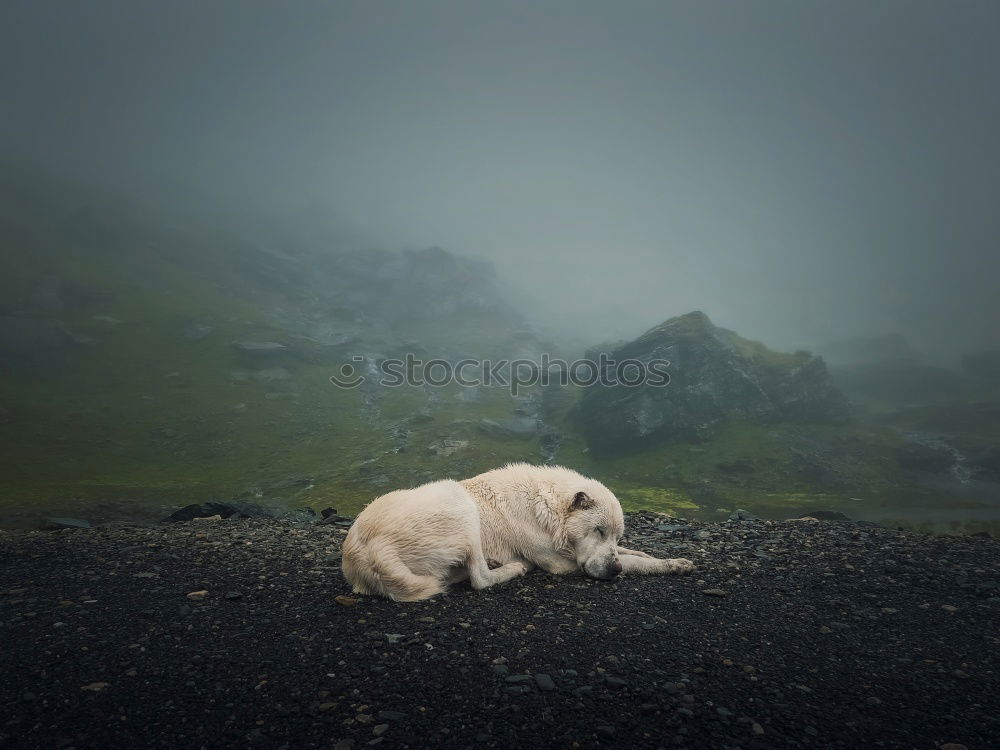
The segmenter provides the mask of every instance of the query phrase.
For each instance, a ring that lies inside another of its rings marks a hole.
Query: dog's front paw
[[[691,572],[695,569],[695,565],[691,560],[684,558],[676,558],[672,559],[667,559],[663,561],[665,568],[665,573],[682,574]]]
[[[517,568],[516,576],[522,576],[526,575],[529,571],[529,566],[523,562],[517,561],[509,563]]]

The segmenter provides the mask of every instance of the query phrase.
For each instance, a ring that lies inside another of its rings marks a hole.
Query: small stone
[[[963,670],[959,669],[954,669],[951,673],[953,677],[960,679],[967,679],[971,676]]]
[[[187,593],[187,599],[194,601],[199,601],[204,600],[208,593],[207,589]]]
[[[524,674],[509,675],[505,678],[505,682],[512,684],[524,684],[533,682],[534,678],[530,675]]]
[[[110,686],[110,683],[104,682],[95,682],[83,686],[80,688],[82,691],[95,692],[101,692]]]
[[[882,700],[875,696],[870,696],[866,699],[866,703],[871,706],[877,706],[882,704]]]
[[[721,589],[715,588],[710,588],[708,589],[703,589],[702,593],[707,596],[718,597],[727,597],[727,592]]]
[[[658,531],[662,532],[671,533],[684,530],[688,527],[684,524],[661,524],[656,527]]]
[[[763,726],[759,723],[755,721],[751,725],[751,729],[752,733],[756,736],[763,736],[765,733]]]
[[[385,634],[388,644],[394,644],[398,643],[401,638],[404,637],[403,634],[395,633],[387,633]]]
[[[540,690],[547,692],[555,690],[556,686],[550,675],[544,673],[534,674],[534,679],[536,684]]]
[[[372,732],[374,736],[378,737],[384,734],[389,728],[389,724],[382,723],[384,724],[379,724],[372,728]]]
[[[831,628],[825,625],[824,625],[820,627],[819,632],[824,634],[828,634],[833,632]]]
[[[621,689],[626,687],[628,683],[624,679],[612,675],[608,675],[605,679],[606,684],[613,689]]]
[[[939,750],[969,750],[964,744],[948,742],[943,744],[939,745]]]
[[[378,712],[377,719],[383,722],[402,721],[406,719],[406,714],[400,711],[388,710],[383,710]]]
[[[228,592],[224,596],[225,600],[232,601],[236,601],[242,599],[242,594],[238,592]]]
[[[335,597],[335,602],[343,606],[348,607],[356,605],[358,603],[358,599],[351,597],[343,595],[339,595]]]
[[[950,614],[954,614],[958,611],[958,607],[951,605],[942,605],[941,609]]]

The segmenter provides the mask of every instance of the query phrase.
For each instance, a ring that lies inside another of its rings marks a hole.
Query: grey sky
[[[717,322],[777,345],[809,344],[837,337],[902,331],[941,354],[1000,340],[1000,302],[996,293],[1000,256],[1000,2],[706,2],[260,2],[245,0],[184,2],[6,1],[0,11],[0,80],[4,102],[0,130],[3,157],[34,160],[104,179],[167,181],[282,209],[321,202],[386,246],[439,245],[492,258],[506,275],[547,301],[546,319],[597,338],[636,332],[674,314],[702,308]]]

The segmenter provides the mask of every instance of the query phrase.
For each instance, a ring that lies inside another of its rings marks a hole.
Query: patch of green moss
[[[616,489],[616,494],[622,504],[623,509],[627,511],[650,510],[676,515],[690,514],[699,510],[699,506],[695,503],[681,490],[656,487],[627,487]]]
[[[278,338],[288,333],[271,328],[260,310],[146,248],[129,255],[108,254],[103,262],[90,251],[68,251],[57,258],[40,251],[19,274],[17,286],[25,287],[57,260],[59,278],[94,291],[93,300],[63,316],[69,330],[100,339],[102,343],[78,349],[71,367],[35,378],[13,377],[0,379],[0,437],[5,447],[0,482],[0,510],[32,508],[41,516],[110,501],[130,501],[148,508],[258,492],[269,500],[354,513],[381,492],[447,476],[466,477],[512,461],[540,461],[539,440],[498,439],[477,428],[479,420],[508,418],[514,405],[505,389],[483,389],[478,402],[459,400],[457,387],[384,389],[377,400],[378,419],[373,419],[360,390],[337,389],[327,380],[335,366],[296,361],[282,363],[292,374],[291,380],[272,384],[232,378],[231,371],[244,368],[230,342],[245,338]],[[954,430],[981,442],[1000,439],[996,423],[971,411],[915,410],[884,424],[757,425],[735,422],[722,426],[712,440],[701,444],[673,443],[628,456],[600,461],[590,454],[573,415],[581,390],[570,385],[544,417],[563,436],[556,461],[602,480],[617,492],[627,510],[652,509],[674,514],[703,515],[740,507],[768,517],[788,517],[798,510],[828,508],[855,515],[859,496],[869,511],[902,507],[914,501],[898,488],[898,428]],[[415,338],[428,352],[465,350],[485,356],[509,338],[509,324],[487,316],[465,316],[446,324],[408,321],[393,334]],[[805,361],[805,353],[781,354],[732,334],[742,354],[779,368]],[[448,456],[438,456],[428,446],[444,438],[468,439],[469,445]],[[193,321],[211,325],[214,331],[202,341],[186,341],[180,333]],[[273,490],[277,479],[309,476],[313,486]],[[832,478],[802,470],[811,455],[833,468]],[[424,410],[433,395],[431,419],[410,419]],[[93,315],[112,315],[122,323],[93,320]]]
[[[743,356],[769,369],[779,370],[792,368],[803,364],[813,358],[810,353],[803,351],[789,353],[772,350],[762,343],[744,338],[732,331],[721,328],[730,344]]]

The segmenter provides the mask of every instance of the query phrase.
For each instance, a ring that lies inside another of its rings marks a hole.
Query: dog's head
[[[564,521],[567,546],[575,557],[578,567],[589,577],[606,580],[614,578],[621,572],[622,568],[617,551],[618,544],[624,532],[624,519],[620,502],[608,488],[595,480],[586,480],[583,484],[569,489]]]

